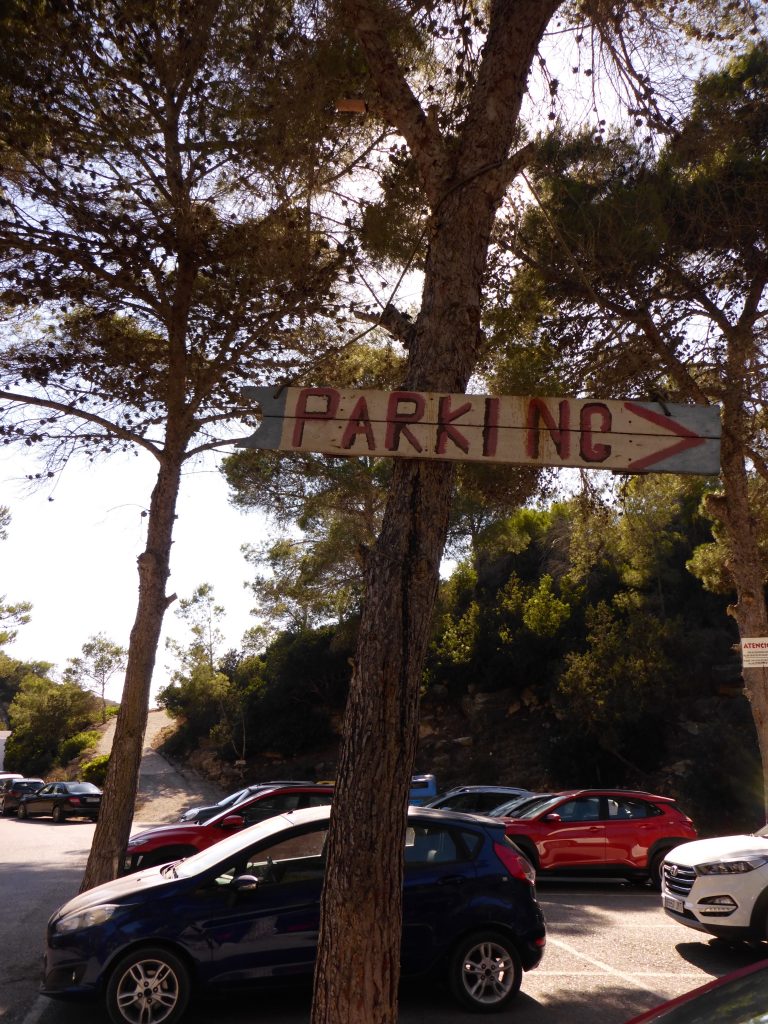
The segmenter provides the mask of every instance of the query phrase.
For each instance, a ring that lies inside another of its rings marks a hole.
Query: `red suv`
[[[334,791],[333,786],[308,784],[299,786],[266,786],[236,805],[229,807],[202,823],[177,823],[158,826],[136,834],[129,839],[124,864],[125,874],[192,855],[214,844],[241,829],[287,811],[330,804]]]
[[[556,793],[515,818],[506,818],[506,833],[529,858],[538,873],[619,875],[635,880],[650,880],[655,888],[660,888],[662,860],[671,848],[698,837],[693,823],[670,798],[637,791],[588,789]]]

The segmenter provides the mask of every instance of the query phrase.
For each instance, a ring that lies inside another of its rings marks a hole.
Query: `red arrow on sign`
[[[632,463],[632,472],[645,469],[657,463],[688,450],[699,446],[705,443],[705,439],[669,417],[660,414],[635,403],[628,401],[623,406],[628,410],[652,423],[663,427],[684,439],[659,452],[650,454]]]

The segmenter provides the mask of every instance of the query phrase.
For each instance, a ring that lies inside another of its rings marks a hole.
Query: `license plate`
[[[679,913],[683,913],[684,909],[684,902],[677,898],[665,895],[662,898],[664,908]]]

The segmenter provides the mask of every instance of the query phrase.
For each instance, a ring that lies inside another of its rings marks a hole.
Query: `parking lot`
[[[622,1024],[641,1010],[760,958],[767,952],[760,948],[731,948],[702,938],[667,918],[660,909],[658,893],[617,881],[539,882],[539,894],[548,922],[548,948],[540,968],[526,975],[512,1010],[516,1024]],[[94,828],[89,822],[72,822],[57,827],[43,820],[24,822],[0,818],[0,906],[4,907],[0,920],[0,1014],[6,1024],[101,1024],[106,1017],[101,1007],[51,1002],[37,994],[37,973],[45,921],[53,909],[76,892]],[[311,993],[302,987],[285,992],[196,999],[186,1018],[190,1024],[208,1024],[214,1015],[219,1024],[308,1024]],[[478,1016],[459,1009],[446,991],[432,984],[409,982],[402,987],[400,1021],[404,1024],[467,1024]]]
[[[768,956],[768,947],[725,946],[675,923],[662,912],[657,892],[618,880],[539,881],[538,892],[548,924],[548,945],[541,967],[523,977],[522,989],[509,1012],[490,1019],[509,1020],[514,1015],[515,1024],[622,1024],[644,1009]],[[38,976],[45,924],[51,912],[77,892],[95,827],[92,823],[74,820],[58,827],[45,819],[21,820],[0,817],[0,1016],[5,1024],[104,1024],[106,1012],[98,1005],[57,1003],[38,995]],[[287,991],[195,999],[185,1018],[188,1024],[279,1024],[308,1024],[311,995],[307,987],[295,986]],[[448,993],[436,985],[413,981],[402,984],[399,1024],[468,1024],[479,1016],[460,1009]],[[167,770],[146,764],[148,789],[168,789]]]

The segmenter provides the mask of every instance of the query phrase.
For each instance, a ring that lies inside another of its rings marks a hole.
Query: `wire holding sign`
[[[331,387],[283,388],[248,387],[242,393],[260,407],[263,421],[252,437],[236,442],[241,447],[317,452],[337,456],[368,456],[452,460],[606,469],[616,472],[667,472],[715,475],[719,472],[720,434],[719,408],[715,406],[668,406],[631,400],[615,401],[527,396],[492,396],[404,391],[344,390]]]

